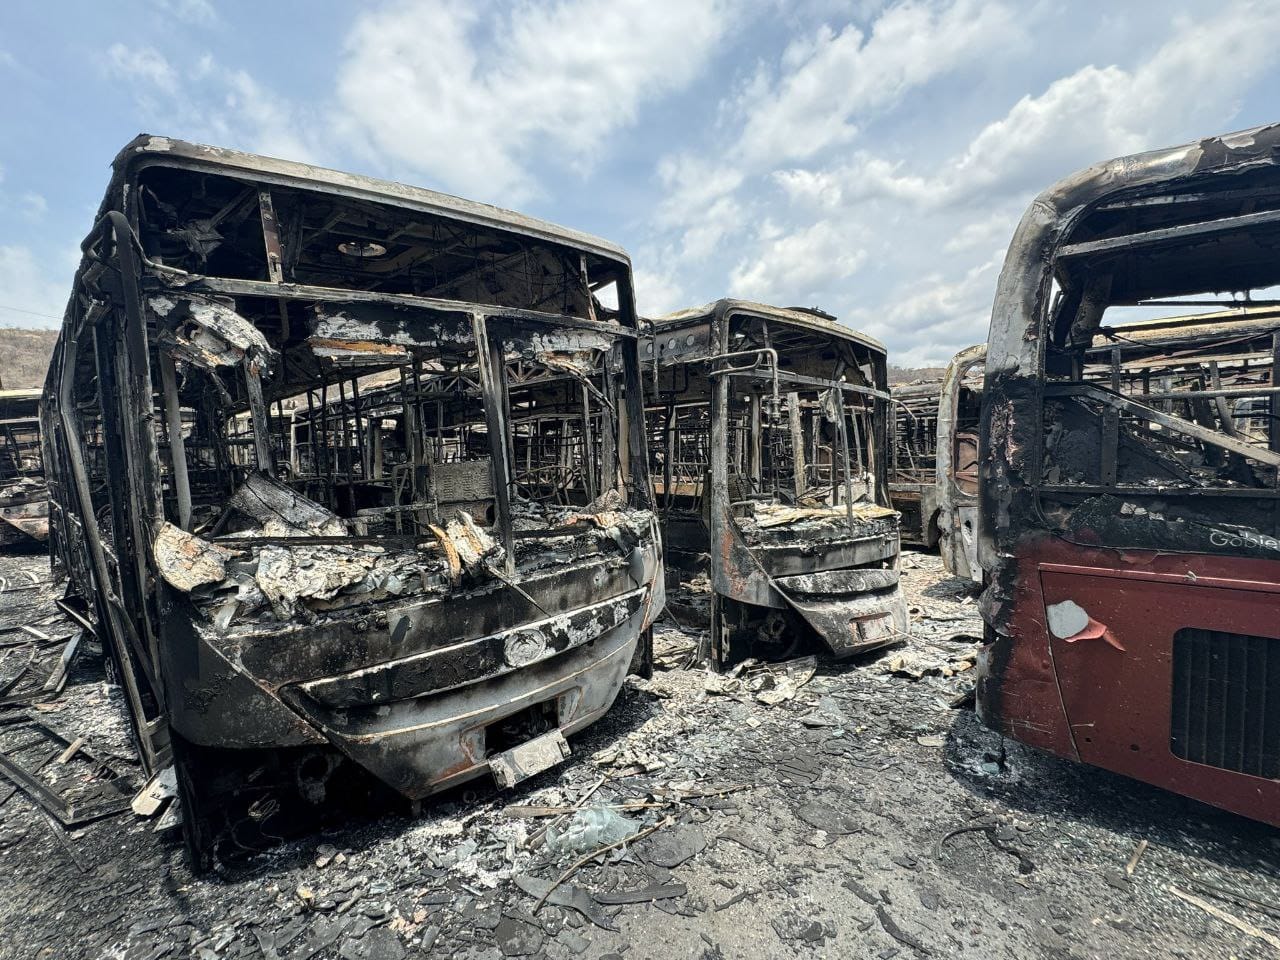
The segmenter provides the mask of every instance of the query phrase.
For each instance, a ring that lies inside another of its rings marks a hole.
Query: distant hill
[[[910,383],[917,381],[937,380],[942,378],[945,373],[945,367],[903,368],[890,364],[887,369],[889,385],[894,385]]]
[[[52,353],[59,331],[55,329],[28,329],[0,327],[0,387],[7,389],[38,388],[43,386]]]

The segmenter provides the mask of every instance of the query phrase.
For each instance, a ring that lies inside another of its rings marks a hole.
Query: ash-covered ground
[[[608,718],[572,741],[572,760],[503,794],[486,782],[426,804],[416,816],[379,809],[206,875],[192,875],[178,836],[128,812],[67,833],[0,779],[0,957],[29,958],[398,958],[407,956],[595,958],[950,957],[1274,957],[1265,936],[1280,933],[1280,832],[1146,786],[1007,743],[980,727],[969,707],[953,707],[969,682],[965,668],[980,627],[974,598],[961,582],[943,576],[937,556],[907,552],[903,571],[916,619],[912,643],[854,663],[782,670],[753,669],[725,679],[682,665],[697,636],[666,626],[657,635],[660,668],[649,682],[632,678]],[[31,714],[134,778],[120,700],[86,646],[60,698],[3,712]],[[595,788],[575,821],[656,830],[573,873],[539,906],[539,899],[580,857],[549,842],[529,843],[553,819],[536,814],[574,805]],[[0,558],[0,625],[31,625],[50,638],[72,631],[52,606],[54,588],[35,586],[28,573],[48,578],[43,557]],[[1250,934],[1175,894],[1179,890],[1253,929]],[[16,667],[12,647],[0,647],[0,677]],[[1148,844],[1130,878],[1124,869],[1141,840]],[[71,776],[54,761],[46,776]],[[22,639],[10,628],[0,644]]]

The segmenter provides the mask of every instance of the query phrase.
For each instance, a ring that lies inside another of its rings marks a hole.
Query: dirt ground
[[[1278,949],[1170,892],[1175,888],[1270,935],[1280,934],[1280,832],[1131,781],[1007,743],[980,726],[969,708],[952,706],[968,683],[964,667],[979,629],[974,599],[963,584],[942,575],[937,556],[907,552],[903,575],[917,620],[910,644],[854,663],[779,671],[758,668],[727,679],[681,666],[696,637],[670,625],[657,632],[660,668],[649,681],[632,678],[609,716],[572,741],[573,759],[503,794],[486,782],[426,804],[417,816],[373,809],[341,830],[327,829],[201,876],[192,875],[176,834],[128,812],[67,833],[0,782],[0,958],[221,958],[582,957],[586,958],[957,957],[987,958],[1274,957]],[[22,709],[72,739],[79,736],[130,780],[121,703],[86,647],[61,698]],[[570,807],[596,788],[569,828],[624,816],[626,831],[656,826],[651,834],[575,872],[539,906],[539,897],[579,858],[555,839],[528,850],[530,837],[551,821],[530,807]],[[49,574],[43,557],[0,558],[0,625],[35,624],[49,637],[70,630],[52,606],[54,591],[31,580]],[[1149,843],[1130,879],[1124,869],[1140,840]]]

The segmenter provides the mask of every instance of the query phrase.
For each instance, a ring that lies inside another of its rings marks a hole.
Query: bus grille
[[[1280,639],[1190,628],[1183,628],[1174,634],[1171,748],[1174,755],[1185,760],[1265,778],[1280,778]]]

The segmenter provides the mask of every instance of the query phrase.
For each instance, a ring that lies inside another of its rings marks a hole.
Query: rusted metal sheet
[[[355,767],[415,800],[491,769],[509,784],[547,759],[542,747],[586,726],[609,709],[665,600],[662,562],[648,479],[630,267],[625,254],[607,243],[520,216],[409,187],[159,138],[142,137],[121,152],[98,225],[91,232],[45,392],[56,556],[96,631],[118,659],[148,775],[175,766],[189,841],[207,859],[222,820],[244,797],[235,774],[262,760],[296,788],[301,805],[322,803],[335,769]]]
[[[49,522],[47,514],[47,501],[42,500],[34,503],[29,502],[19,507],[11,505],[0,506],[0,521],[12,528],[20,536],[9,540],[9,542],[20,542],[24,539],[28,541],[43,542],[47,541],[49,533]],[[12,531],[6,531],[7,536],[12,537]],[[0,542],[5,542],[5,537],[0,535]]]
[[[747,655],[788,655],[811,638],[837,656],[849,656],[901,640],[907,628],[905,603],[897,584],[898,516],[888,505],[885,446],[888,399],[883,346],[825,316],[731,299],[655,320],[651,337],[641,345],[653,386],[647,391],[651,456],[671,564],[687,574],[708,573],[712,589],[711,640],[705,654],[716,667]]]
[[[561,763],[572,754],[563,733],[558,730],[553,731],[490,758],[488,764],[499,787],[510,788],[525,780]]]
[[[1100,164],[1048,188],[1028,210],[1009,248],[995,301],[986,365],[980,450],[980,554],[990,582],[981,601],[988,637],[978,668],[978,708],[986,723],[1026,743],[1159,785],[1241,814],[1280,825],[1280,681],[1280,632],[1273,613],[1280,586],[1280,475],[1275,346],[1280,330],[1276,304],[1249,294],[1280,282],[1273,251],[1280,233],[1270,208],[1280,202],[1280,127],[1271,126]],[[1237,290],[1234,303],[1215,293]]]
[[[169,585],[185,593],[201,587],[222,582],[226,577],[226,564],[233,554],[229,550],[195,536],[170,523],[165,522],[152,545],[153,555],[160,574]]]
[[[838,657],[863,653],[900,642],[903,636],[901,624],[885,601],[898,590],[898,571],[890,569],[855,570],[829,571],[789,577],[776,577],[774,582],[790,605],[818,632]]]

